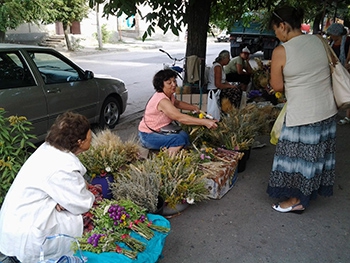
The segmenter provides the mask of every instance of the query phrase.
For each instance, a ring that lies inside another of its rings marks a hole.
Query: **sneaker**
[[[340,120],[338,123],[340,125],[349,124],[350,122],[350,118],[346,117],[345,118]]]

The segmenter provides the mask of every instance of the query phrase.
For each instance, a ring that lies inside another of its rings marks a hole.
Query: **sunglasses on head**
[[[275,16],[283,22],[285,22],[285,20],[279,16],[276,12],[273,12],[274,17]]]

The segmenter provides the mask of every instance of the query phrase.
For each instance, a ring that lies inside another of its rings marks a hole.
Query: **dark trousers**
[[[242,83],[246,85],[248,85],[250,81],[251,75],[241,74],[243,75],[241,75],[237,73],[230,73],[226,74],[226,81],[231,82],[238,82]]]

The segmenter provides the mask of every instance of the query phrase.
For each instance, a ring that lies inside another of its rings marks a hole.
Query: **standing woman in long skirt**
[[[279,140],[277,144],[267,190],[270,197],[280,199],[279,203],[272,204],[272,208],[279,212],[303,212],[309,205],[310,200],[316,198],[317,195],[332,196],[335,176],[335,157],[336,115],[337,111],[332,92],[329,66],[327,56],[322,41],[315,35],[302,34],[301,27],[303,20],[303,10],[294,8],[290,6],[282,6],[271,13],[270,24],[274,30],[277,38],[283,43],[274,49],[271,64],[271,75],[270,84],[274,91],[284,92],[287,99],[286,113]]]

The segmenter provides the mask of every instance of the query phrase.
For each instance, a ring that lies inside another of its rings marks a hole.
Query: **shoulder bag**
[[[320,35],[319,37],[323,44],[326,51],[330,67],[332,83],[333,92],[334,96],[338,109],[350,109],[350,74],[340,62],[338,58],[331,47],[325,41]]]

